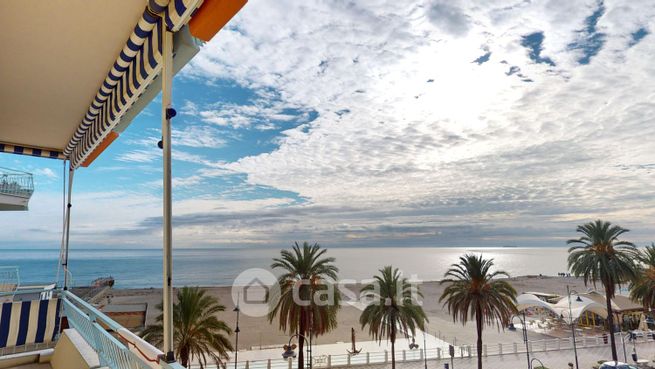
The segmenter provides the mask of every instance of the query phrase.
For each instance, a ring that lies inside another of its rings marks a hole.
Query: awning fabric
[[[179,71],[199,50],[201,43],[210,40],[245,4],[247,0],[123,0],[101,1],[75,0],[2,0],[0,4],[0,19],[5,31],[0,34],[0,48],[9,51],[0,57],[0,152],[70,160],[72,168],[88,165],[115,139],[161,90],[161,82],[157,77],[162,68],[162,37],[164,28],[173,32],[173,73]]]
[[[539,307],[550,311],[556,315],[569,320],[571,316],[573,321],[578,320],[586,311],[590,311],[604,318],[607,318],[607,309],[601,304],[585,296],[580,296],[580,301],[578,301],[578,296],[572,297],[570,309],[569,304],[568,297],[564,297],[554,304],[549,303],[532,294],[526,293],[517,296],[517,310],[521,311],[533,307]]]
[[[85,159],[118,123],[120,119],[157,75],[161,69],[161,54],[162,48],[161,37],[163,30],[162,16],[164,16],[168,28],[175,31],[185,24],[195,9],[201,4],[202,0],[174,0],[169,3],[165,0],[150,0],[138,23],[96,95],[80,125],[77,129],[64,151],[64,155],[70,159],[72,167],[77,167],[83,163]]]
[[[32,156],[48,158],[59,159],[63,160],[65,157],[63,153],[59,151],[33,148],[25,147],[17,145],[13,145],[5,144],[0,143],[0,152]]]

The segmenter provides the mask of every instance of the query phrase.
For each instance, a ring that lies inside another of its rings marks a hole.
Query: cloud
[[[469,19],[458,6],[454,5],[452,1],[444,1],[438,0],[429,5],[428,18],[433,24],[445,32],[455,36],[464,36],[469,30]]]
[[[46,177],[48,179],[56,179],[59,177],[52,169],[45,167],[47,168],[41,168],[37,169],[32,173],[35,174],[33,175]]]
[[[172,156],[186,164],[176,182],[175,223],[176,240],[182,245],[208,244],[287,244],[291,240],[317,240],[342,245],[563,245],[578,224],[600,217],[630,228],[633,242],[651,241],[655,211],[655,155],[650,138],[655,136],[653,92],[655,85],[655,40],[647,31],[654,28],[655,10],[647,1],[550,0],[537,2],[508,0],[488,1],[333,1],[251,0],[226,28],[203,48],[179,76],[194,87],[238,86],[240,93],[186,101],[179,112],[187,124],[174,133],[180,144]],[[121,205],[121,210],[96,223],[124,242],[149,241],[160,232],[159,199],[127,193],[115,194],[116,204],[97,194],[85,199],[110,208]],[[158,159],[157,134],[147,131],[116,159],[128,165],[153,165]],[[92,216],[89,210],[82,219],[83,236],[91,240]],[[252,148],[262,138],[271,143],[261,151]],[[211,147],[222,147],[219,158]]]
[[[186,126],[182,129],[173,129],[171,134],[173,145],[177,145],[189,147],[202,148],[219,148],[225,146],[227,140],[221,137],[221,131],[211,127],[193,125],[191,126]]]
[[[225,169],[246,174],[248,183],[295,192],[318,206],[340,206],[347,204],[364,209],[404,209],[408,211],[434,211],[430,219],[452,226],[479,221],[487,226],[518,230],[535,221],[547,222],[540,230],[561,228],[561,219],[578,223],[600,215],[650,228],[646,219],[654,213],[652,173],[627,174],[616,165],[642,165],[655,160],[645,137],[655,132],[645,117],[651,116],[655,107],[648,98],[653,85],[653,67],[647,62],[655,49],[648,36],[628,51],[628,41],[640,27],[651,28],[653,9],[640,3],[606,4],[594,1],[506,2],[330,3],[313,2],[303,5],[252,1],[221,36],[209,43],[185,71],[188,78],[233,79],[246,88],[275,90],[283,103],[318,113],[316,120],[282,132],[277,149],[224,164]],[[442,218],[443,204],[465,212],[466,218]],[[495,56],[480,64],[480,47]],[[638,209],[628,216],[624,209]]]

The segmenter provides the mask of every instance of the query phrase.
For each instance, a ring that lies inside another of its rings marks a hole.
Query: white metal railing
[[[183,369],[179,363],[166,363],[162,360],[157,363],[149,364],[106,330],[118,332],[124,328],[101,312],[69,291],[63,291],[62,296],[64,311],[70,326],[78,331],[85,340],[98,354],[101,365],[116,369],[150,369],[158,367],[164,369]],[[144,340],[143,345],[148,345]]]
[[[0,167],[0,194],[15,196],[26,198],[30,198],[34,190],[32,174]]]
[[[315,356],[313,362],[313,368],[331,368],[356,366],[370,364],[383,364],[391,362],[391,353],[387,351],[380,352],[363,352],[357,355],[342,354],[338,355],[325,355]],[[396,350],[396,363],[424,361],[424,353],[428,360],[450,359],[448,346],[427,349],[403,350]],[[292,359],[273,358],[266,360],[242,361],[237,363],[237,369],[292,369],[297,367],[297,361]],[[555,338],[549,339],[528,341],[528,348],[531,353],[556,351],[573,349],[573,343],[571,338]],[[483,344],[483,356],[512,355],[527,353],[525,342],[513,342],[513,343]],[[609,336],[580,336],[575,339],[578,350],[590,349],[609,345]],[[454,358],[468,358],[477,356],[477,350],[475,345],[461,344],[455,347],[455,353]],[[633,343],[640,344],[655,342],[650,333],[636,339]],[[615,335],[618,349],[622,343],[621,334],[626,335],[626,331]],[[234,362],[226,364],[226,368],[234,368]],[[204,366],[208,369],[214,369],[216,366]],[[199,368],[198,364],[190,366],[194,369]],[[633,344],[626,340],[625,345]]]

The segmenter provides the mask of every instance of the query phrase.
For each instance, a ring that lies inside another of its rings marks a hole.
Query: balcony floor
[[[9,369],[51,369],[51,366],[47,363],[41,363],[43,364],[36,363],[32,363],[34,364],[29,364],[12,367],[8,368]]]

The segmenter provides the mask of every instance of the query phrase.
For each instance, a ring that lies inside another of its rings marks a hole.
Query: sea
[[[496,268],[508,272],[511,276],[534,275],[556,275],[567,270],[567,247],[501,247],[495,248],[433,247],[363,247],[359,248],[328,248],[327,256],[335,257],[340,279],[359,281],[369,279],[382,267],[391,265],[399,269],[406,277],[424,281],[440,280],[450,265],[457,262],[459,257],[467,253],[483,254],[486,258],[493,258]],[[143,249],[79,248],[70,250],[69,265],[74,286],[88,286],[97,278],[111,276],[115,279],[115,288],[159,288],[162,284],[162,249]],[[231,248],[195,248],[173,249],[173,279],[176,286],[192,285],[203,286],[231,286],[239,274],[251,268],[269,269],[273,258],[279,256],[280,250],[276,248],[235,247]],[[47,284],[62,280],[62,274],[58,267],[59,250],[55,249],[0,249],[0,271],[17,269],[21,285]],[[0,278],[13,278],[14,273],[0,273]]]

